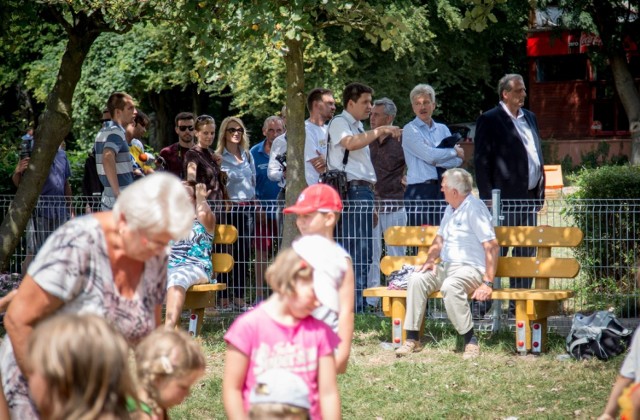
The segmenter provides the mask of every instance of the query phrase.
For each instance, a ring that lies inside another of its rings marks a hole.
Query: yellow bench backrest
[[[237,229],[233,225],[217,224],[213,242],[215,245],[226,244],[232,244],[236,242],[238,235]],[[234,261],[233,256],[227,253],[212,253],[212,259],[213,271],[216,273],[228,273],[233,269]]]
[[[578,274],[580,267],[579,263],[573,258],[550,258],[550,247],[574,247],[580,244],[583,238],[583,233],[579,228],[571,227],[554,227],[546,226],[524,227],[503,227],[496,227],[496,238],[501,246],[538,247],[538,253],[537,257],[499,257],[496,275],[500,277],[531,277],[540,279],[557,278],[573,278]],[[403,264],[419,265],[424,263],[428,249],[435,238],[438,227],[434,226],[418,227],[412,226],[397,226],[388,228],[385,232],[385,241],[388,246],[401,246],[418,247],[418,252],[416,256],[396,257],[387,256],[382,259],[380,266],[382,272],[386,275],[401,268]]]

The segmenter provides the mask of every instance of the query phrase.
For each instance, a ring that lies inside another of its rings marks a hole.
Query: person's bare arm
[[[110,148],[105,148],[103,152],[103,157],[102,159],[105,175],[113,192],[114,197],[117,198],[120,193],[116,167],[116,151]]]
[[[436,261],[439,257],[443,246],[443,236],[437,235],[428,251],[426,260],[423,265],[419,267],[417,271],[422,272],[431,271],[435,271],[436,267]]]
[[[196,180],[197,164],[194,162],[189,162],[187,165],[187,181],[191,181],[195,182]]]
[[[64,191],[66,203],[69,207],[70,215],[71,218],[75,217],[75,211],[73,205],[73,195],[71,185],[68,179],[65,182]]]
[[[361,149],[368,145],[380,137],[385,138],[390,136],[399,141],[402,133],[402,129],[396,126],[382,126],[375,129],[354,135],[346,136],[341,139],[340,143],[346,149],[351,151]]]
[[[227,349],[224,366],[224,371],[222,385],[222,391],[223,403],[228,419],[233,420],[245,420],[247,416],[244,409],[242,391],[249,364],[249,358],[232,345],[227,342]]]
[[[63,301],[55,297],[48,293],[37,284],[31,276],[27,274],[22,281],[17,293],[12,300],[4,319],[4,324],[12,344],[16,361],[20,369],[26,377],[29,373],[27,362],[27,347],[29,337],[34,327],[41,319],[45,318],[63,305]]]
[[[196,207],[196,214],[199,222],[204,226],[208,233],[215,235],[216,218],[211,209],[207,201],[209,191],[204,183],[199,183],[195,185]]]
[[[493,282],[497,268],[498,256],[500,247],[496,239],[483,242],[482,244],[485,251],[485,264],[486,270],[483,276],[483,281]],[[493,289],[484,283],[473,292],[472,299],[480,301],[490,300]]]
[[[625,388],[631,384],[633,380],[620,375],[619,374],[613,386],[608,400],[602,415],[598,417],[598,420],[602,420],[615,419],[618,413],[619,408],[618,401],[619,398],[622,394]]]
[[[326,420],[334,419],[339,420],[341,416],[340,398],[338,392],[335,361],[333,355],[320,357],[318,367],[318,394],[322,418]]]
[[[342,284],[339,289],[340,311],[338,315],[338,334],[340,341],[335,356],[336,369],[338,374],[342,374],[346,372],[353,338],[354,326],[354,274],[351,260],[347,259],[347,269]]]
[[[15,187],[18,187],[21,181],[21,177],[28,167],[29,162],[30,160],[31,159],[27,157],[19,161],[15,169],[11,179]]]

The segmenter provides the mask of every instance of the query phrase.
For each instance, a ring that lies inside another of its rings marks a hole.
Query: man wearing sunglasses
[[[184,158],[188,150],[192,148],[194,144],[193,140],[194,130],[194,115],[190,112],[179,112],[175,118],[175,131],[178,136],[178,142],[164,148],[160,152],[160,156],[165,160],[165,170],[174,174],[181,179],[185,179],[184,172]]]

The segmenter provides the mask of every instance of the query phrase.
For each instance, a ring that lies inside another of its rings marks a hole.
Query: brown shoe
[[[479,356],[480,354],[480,348],[478,344],[476,343],[468,343],[465,347],[463,355],[463,360],[466,360],[475,358]]]
[[[396,357],[401,357],[406,356],[412,353],[419,352],[423,347],[420,342],[415,340],[407,339],[402,346],[395,350]]]

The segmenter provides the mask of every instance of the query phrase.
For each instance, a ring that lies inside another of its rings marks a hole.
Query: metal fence
[[[639,318],[640,295],[636,281],[640,245],[638,238],[640,227],[640,200],[578,200],[561,196],[545,201],[541,208],[536,208],[535,203],[524,201],[502,201],[502,206],[512,212],[534,212],[539,225],[580,227],[585,233],[583,244],[577,249],[554,249],[553,256],[575,256],[581,264],[580,274],[574,279],[551,279],[551,288],[574,289],[577,295],[563,304],[564,314],[601,309],[613,309],[620,318]],[[224,251],[232,253],[236,261],[233,271],[227,275],[219,275],[217,280],[228,284],[228,296],[242,299],[249,304],[269,293],[264,277],[264,271],[277,252],[280,241],[281,210],[284,203],[275,201],[258,205],[230,203],[226,207],[218,203],[212,203],[221,223],[235,224],[239,232],[238,243]],[[347,202],[336,231],[336,240],[352,253],[358,296],[364,288],[387,283],[377,264],[380,258],[388,253],[394,255],[409,251],[386,248],[382,240],[382,232],[386,226],[401,224],[404,217],[415,220],[415,213],[440,213],[444,208],[444,202],[387,202],[373,206],[365,202]],[[11,260],[10,272],[20,273],[28,252],[27,240],[31,235],[24,234]],[[99,197],[74,197],[73,208],[77,216],[83,215],[99,202]],[[40,201],[34,215],[57,214],[46,211],[53,206],[64,206],[64,197],[53,201]],[[432,317],[444,317],[444,310],[440,301],[434,301],[428,308]],[[0,196],[0,215],[5,216],[13,196]],[[371,309],[366,304],[377,305],[374,299],[365,302],[364,310]],[[501,285],[509,286],[505,278]],[[374,249],[372,258],[368,248]],[[369,227],[357,228],[363,223]],[[373,229],[372,220],[378,223]]]

